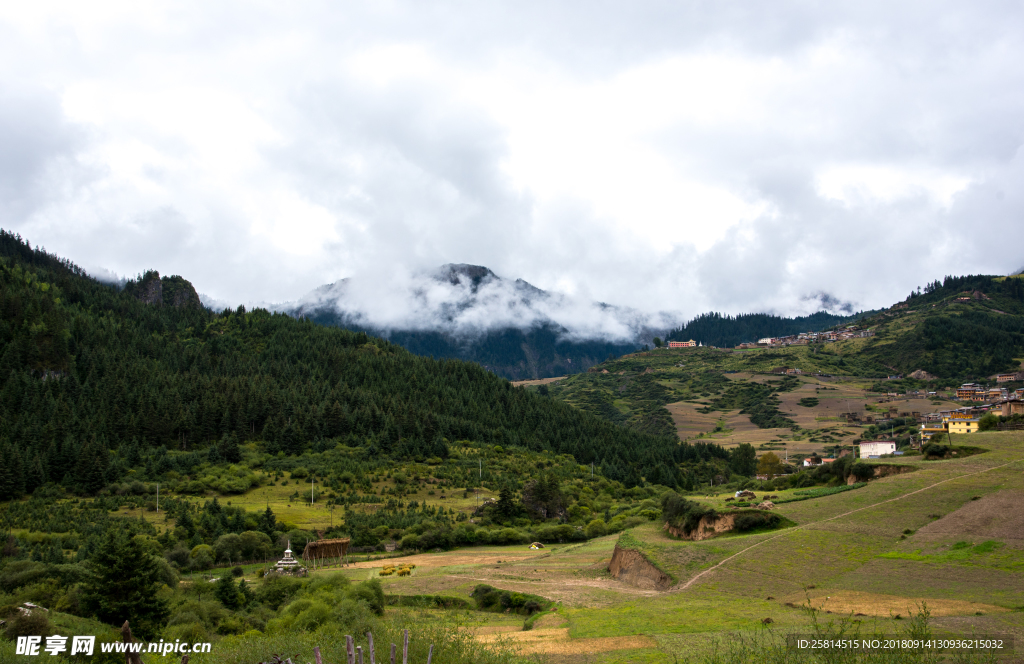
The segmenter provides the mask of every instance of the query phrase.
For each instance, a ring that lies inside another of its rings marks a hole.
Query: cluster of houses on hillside
[[[808,332],[780,337],[767,337],[759,339],[756,343],[750,342],[741,343],[734,348],[738,349],[744,349],[791,346],[796,345],[806,345],[813,342],[832,342],[873,336],[874,332],[870,329],[863,329],[851,325],[838,330],[819,332]],[[700,347],[704,345],[692,339],[688,341],[669,341],[667,347],[671,349]]]
[[[737,346],[738,349],[793,346],[794,345],[806,345],[813,342],[833,342],[856,338],[872,337],[875,333],[870,329],[862,329],[854,325],[850,325],[838,330],[819,332],[809,332],[780,337],[767,337],[759,339],[756,343],[744,343]]]
[[[926,441],[937,435],[947,433],[973,433],[978,431],[981,418],[988,413],[1008,417],[1015,415],[1024,415],[1024,388],[1009,393],[1003,388],[1000,400],[995,400],[991,403],[946,410],[926,415],[920,427],[921,441]],[[962,386],[961,389],[970,390],[969,386]],[[965,400],[976,400],[969,397]],[[984,393],[991,394],[992,390]]]
[[[962,401],[1004,401],[1010,399],[1016,400],[1024,399],[1024,387],[1011,392],[1007,388],[998,386],[989,388],[973,383],[966,383],[957,388],[955,399]],[[1019,374],[1004,374],[1010,376],[1016,376]],[[1011,380],[1019,380],[1015,378]]]

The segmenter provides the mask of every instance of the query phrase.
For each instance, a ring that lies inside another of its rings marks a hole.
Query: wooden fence
[[[374,641],[372,632],[366,632],[368,644],[367,650],[368,662],[364,658],[364,652],[362,646],[354,646],[354,641],[352,635],[346,635],[346,648],[347,664],[377,664]],[[402,632],[403,636],[401,664],[409,664],[408,654],[409,648],[409,630],[407,629]],[[398,664],[397,653],[397,645],[393,643],[390,646],[390,664]],[[259,664],[297,664],[290,659],[280,660],[276,655],[273,660]],[[314,654],[315,664],[324,664],[321,656],[319,647],[314,647]],[[429,647],[426,664],[431,664],[434,647],[432,643]],[[187,658],[183,658],[182,664],[187,664]]]

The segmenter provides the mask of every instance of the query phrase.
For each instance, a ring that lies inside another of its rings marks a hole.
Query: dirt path
[[[701,578],[721,567],[731,560],[750,550],[801,529],[835,520],[858,512],[870,509],[889,503],[902,500],[908,497],[928,490],[951,481],[958,480],[999,469],[1017,463],[1024,461],[1024,457],[986,469],[949,478],[908,493],[867,506],[846,512],[835,516],[786,529],[779,534],[756,543],[724,559],[714,566],[698,574],[682,585],[671,589],[667,592],[680,592],[686,590]]]

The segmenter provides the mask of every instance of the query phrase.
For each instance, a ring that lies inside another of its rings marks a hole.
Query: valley
[[[98,283],[67,262],[4,234],[0,238],[0,377],[0,526],[6,534],[0,559],[0,663],[14,660],[17,634],[79,630],[111,641],[126,616],[145,639],[210,641],[217,651],[190,661],[250,664],[288,650],[296,662],[321,644],[328,661],[340,661],[344,634],[374,633],[393,641],[412,624],[420,660],[432,639],[444,663],[756,661],[788,633],[1005,634],[1024,639],[1024,526],[1015,507],[1024,497],[1024,434],[1013,417],[990,416],[983,431],[945,436],[940,446],[920,446],[920,425],[928,413],[985,405],[965,399],[960,379],[997,383],[978,369],[1007,372],[1024,351],[1017,280],[957,279],[856,323],[872,332],[769,339],[762,346],[722,349],[705,346],[639,351],[595,361],[586,371],[511,383],[476,363],[421,357],[388,340],[257,309],[213,312],[202,307],[188,280],[151,271],[119,288]],[[297,556],[320,539],[347,540],[345,557],[306,558],[306,577],[269,572],[288,546]],[[896,454],[859,459],[856,442],[891,438]],[[1024,383],[1011,371],[998,378],[1009,394]],[[963,284],[991,294],[963,299]]]

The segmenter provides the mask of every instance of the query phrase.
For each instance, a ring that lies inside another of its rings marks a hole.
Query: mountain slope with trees
[[[0,235],[0,423],[0,499],[32,491],[50,481],[89,494],[118,479],[130,461],[151,450],[167,450],[154,463],[184,475],[210,453],[231,455],[239,442],[256,441],[268,452],[292,455],[341,442],[374,455],[408,458],[445,457],[449,441],[462,439],[573,455],[580,463],[600,463],[606,476],[632,486],[657,473],[668,486],[678,483],[676,463],[686,452],[670,437],[631,430],[522,389],[469,362],[418,357],[385,340],[261,310],[212,312],[183,297],[157,298],[144,286],[151,273],[120,289],[92,280],[79,268],[5,232]],[[177,280],[173,293],[185,292]]]

